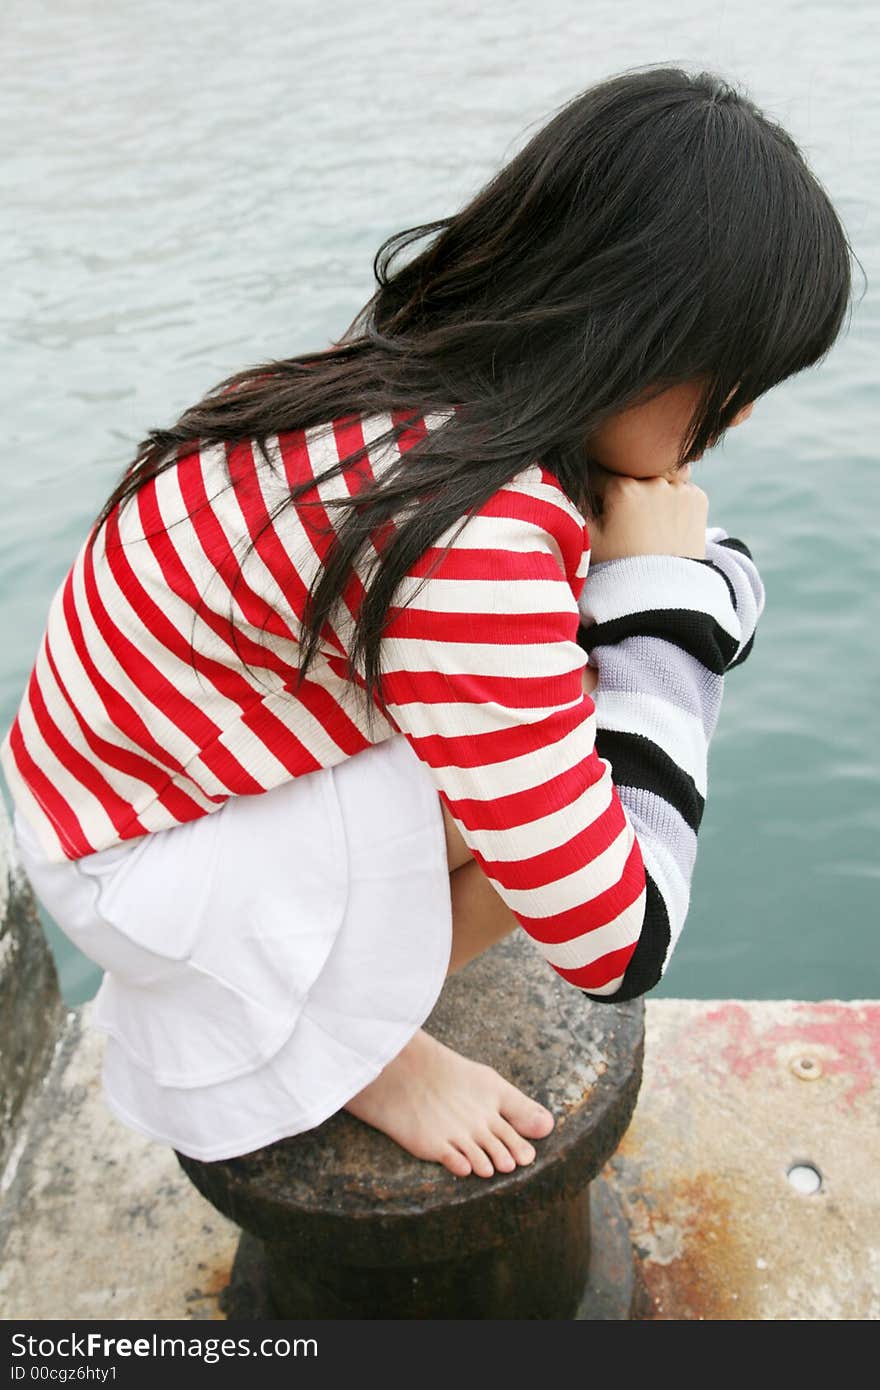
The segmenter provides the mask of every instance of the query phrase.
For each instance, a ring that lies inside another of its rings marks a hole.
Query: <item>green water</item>
[[[165,1],[110,7],[93,0],[33,0],[0,20],[4,65],[0,112],[8,150],[2,162],[3,506],[0,515],[0,721],[9,726],[35,654],[50,598],[111,485],[149,427],[169,422],[220,378],[249,362],[325,346],[342,332],[372,290],[371,256],[389,232],[454,211],[567,98],[612,70],[661,61],[714,68],[735,79],[797,138],[840,211],[870,282],[847,335],[822,366],[779,387],[694,473],[711,498],[710,520],[748,541],[766,583],[767,605],[750,660],[730,674],[710,759],[708,796],[687,926],[658,996],[860,998],[880,995],[877,945],[880,814],[878,472],[878,148],[877,8],[869,3],[744,3],[712,9],[569,0],[536,10],[530,0],[490,0],[407,7],[377,0],[372,5]],[[92,996],[100,974],[46,921],[68,1003]]]

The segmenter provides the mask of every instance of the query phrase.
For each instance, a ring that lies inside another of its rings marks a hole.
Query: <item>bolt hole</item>
[[[788,1170],[787,1177],[789,1182],[796,1191],[804,1195],[813,1195],[821,1189],[823,1180],[820,1172],[813,1164],[805,1162],[792,1165]]]

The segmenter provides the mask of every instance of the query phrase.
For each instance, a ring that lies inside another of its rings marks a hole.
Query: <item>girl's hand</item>
[[[592,563],[635,555],[668,554],[705,560],[705,535],[709,501],[705,492],[690,481],[690,465],[671,474],[638,479],[601,469],[603,517],[588,520]]]

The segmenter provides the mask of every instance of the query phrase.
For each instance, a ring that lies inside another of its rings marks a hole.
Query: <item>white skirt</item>
[[[107,1104],[123,1123],[194,1158],[210,1161],[236,1156],[318,1125],[378,1075],[427,1019],[443,988],[452,945],[452,908],[443,818],[438,794],[425,768],[400,734],[336,765],[292,780],[261,795],[233,797],[207,817],[73,861],[49,863],[20,812],[13,821],[20,857],[37,896],[68,939],[105,971],[92,1011],[93,1025],[106,1034],[102,1079]]]

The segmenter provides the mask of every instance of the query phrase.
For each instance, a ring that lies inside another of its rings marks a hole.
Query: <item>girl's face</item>
[[[605,470],[638,478],[666,475],[680,477],[689,470],[677,471],[676,465],[699,394],[699,384],[685,384],[672,387],[644,403],[637,404],[619,412],[606,421],[589,437],[588,448],[591,457]],[[751,415],[754,406],[751,402],[734,417],[730,427],[740,424]]]

